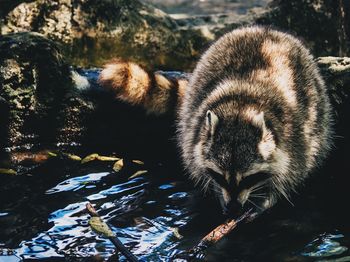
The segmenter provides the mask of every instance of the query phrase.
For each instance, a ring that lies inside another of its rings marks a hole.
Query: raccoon
[[[225,211],[235,208],[251,207],[261,212],[273,206],[281,197],[290,201],[291,194],[297,190],[314,169],[323,162],[332,145],[332,110],[324,83],[312,56],[299,40],[288,34],[267,27],[253,26],[240,28],[226,34],[214,43],[202,56],[188,82],[184,80],[182,85],[159,76],[150,74],[135,65],[127,64],[122,67],[135,67],[126,73],[120,73],[120,64],[110,64],[101,72],[100,84],[114,88],[119,98],[130,103],[143,105],[149,112],[166,112],[171,98],[169,90],[177,90],[172,92],[177,98],[177,139],[185,168],[191,178],[205,190],[210,190],[217,194]]]

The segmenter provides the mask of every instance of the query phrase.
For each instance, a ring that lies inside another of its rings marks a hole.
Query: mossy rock
[[[70,66],[66,63],[58,45],[41,34],[25,32],[5,35],[0,38],[0,113],[1,117],[0,122],[0,148],[31,148],[39,144],[44,145],[51,145],[57,143],[71,142],[77,137],[77,133],[81,132],[81,122],[84,118],[81,114],[87,115],[87,111],[91,109],[91,101],[84,101],[80,95],[76,94],[72,79]]]
[[[63,57],[56,44],[37,33],[21,33],[2,36],[0,42],[0,97],[2,102],[0,107],[2,118],[0,127],[1,133],[5,135],[1,141],[2,146],[20,144],[22,140],[31,141],[27,138],[33,137],[32,126],[41,125],[46,125],[48,129],[55,125],[51,113],[57,111],[57,107],[65,94],[70,87],[69,66],[64,62]],[[32,122],[31,126],[26,126],[28,122]]]
[[[22,3],[6,15],[3,22],[2,34],[25,31],[33,31],[41,33],[51,39],[59,41],[63,44],[65,54],[70,58],[70,62],[77,65],[89,65],[100,66],[107,60],[115,56],[146,62],[150,65],[162,66],[166,65],[172,68],[183,68],[182,64],[191,63],[198,57],[199,51],[209,40],[202,36],[200,32],[194,31],[189,38],[184,39],[175,21],[162,11],[137,1],[121,0],[96,1],[92,0],[65,0],[51,1],[39,0],[29,3]]]

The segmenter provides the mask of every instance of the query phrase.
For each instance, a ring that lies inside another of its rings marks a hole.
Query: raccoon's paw
[[[151,84],[150,78],[147,72],[138,65],[134,63],[115,59],[105,65],[99,77],[99,83],[104,87],[112,91],[116,96],[119,99],[132,104],[142,104],[149,89]]]

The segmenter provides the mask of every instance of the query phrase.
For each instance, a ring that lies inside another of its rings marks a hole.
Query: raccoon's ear
[[[265,128],[263,132],[263,136],[261,141],[260,141],[258,145],[258,149],[260,154],[263,158],[265,160],[267,160],[276,149],[276,143],[273,135],[270,131]]]
[[[253,119],[256,125],[257,125],[262,128],[262,138],[258,145],[258,149],[260,154],[263,158],[265,160],[267,160],[275,150],[276,148],[276,143],[274,137],[272,133],[266,126],[263,112],[256,114]]]
[[[252,117],[252,121],[258,126],[262,128],[264,131],[266,128],[266,126],[264,116],[264,112],[259,112],[261,113],[256,114]]]
[[[214,134],[217,126],[219,122],[219,119],[215,113],[210,110],[209,109],[206,113],[206,125],[207,129],[210,133],[212,135]]]

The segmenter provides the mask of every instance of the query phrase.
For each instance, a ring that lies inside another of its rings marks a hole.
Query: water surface
[[[181,170],[163,164],[140,165],[127,161],[124,169],[120,172],[113,172],[112,163],[102,162],[94,162],[83,165],[76,162],[56,159],[37,167],[28,175],[16,176],[1,176],[2,182],[0,193],[0,261],[43,260],[48,259],[58,261],[86,261],[99,258],[107,259],[115,252],[114,247],[110,241],[98,235],[90,229],[88,224],[89,216],[84,207],[89,202],[95,206],[104,220],[108,222],[121,241],[136,255],[143,261],[168,261],[172,254],[191,247],[203,236],[223,220],[216,202],[209,198],[202,201],[197,200],[195,189],[181,175]],[[322,182],[301,196],[296,196],[293,201],[294,207],[287,203],[283,203],[256,221],[243,225],[208,251],[207,261],[349,261],[350,234],[348,206],[344,206],[339,194],[333,191],[331,197],[324,197],[323,190],[330,187]],[[128,179],[134,172],[146,168],[150,173],[132,179]],[[174,234],[174,228],[178,228],[183,236],[180,240]]]

